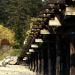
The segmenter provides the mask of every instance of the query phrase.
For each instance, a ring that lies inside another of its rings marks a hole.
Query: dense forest
[[[29,20],[30,22],[31,17],[33,17],[37,16],[37,14],[42,6],[43,6],[43,4],[42,0],[0,0],[0,24],[3,25],[3,26],[8,28],[14,31],[15,33],[15,35],[18,45],[22,45],[23,42],[25,38],[25,33],[29,25]]]

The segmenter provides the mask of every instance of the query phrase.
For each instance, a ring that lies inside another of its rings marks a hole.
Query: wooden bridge
[[[69,74],[74,75],[72,71],[74,71],[75,67],[75,60],[74,62],[75,58],[75,30],[74,26],[75,28],[75,9],[74,5],[75,1],[69,0],[68,1],[67,3],[67,0],[49,0],[47,5],[43,7],[36,18],[37,18],[37,19],[36,23],[34,20],[33,24],[32,29],[27,39],[26,38],[24,42],[24,46],[21,56],[19,57],[19,61],[21,61],[23,59],[28,65],[30,70],[36,72],[36,75],[71,75]],[[70,1],[71,3],[71,4],[69,3]]]

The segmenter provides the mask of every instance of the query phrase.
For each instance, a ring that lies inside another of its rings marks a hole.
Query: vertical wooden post
[[[50,72],[49,70],[50,74],[51,75],[56,75],[56,35],[55,34],[51,34],[51,36],[50,34],[48,38],[49,38],[48,46],[49,50],[49,64],[50,64],[49,68]]]
[[[43,52],[44,64],[44,75],[48,75],[48,48],[47,43],[44,43],[43,46]]]
[[[42,72],[43,68],[42,57],[42,49],[40,49],[39,54],[39,58],[40,64],[38,65],[40,65],[39,67],[40,71],[39,69],[40,74],[44,74]]]
[[[32,70],[33,65],[32,61],[33,63],[32,58],[31,56],[30,64],[31,62],[31,66],[30,70]]]
[[[61,50],[60,60],[61,68],[60,66],[61,70],[61,71],[60,75],[70,75],[70,42],[69,37],[66,33],[66,35],[62,35],[60,42],[60,48],[61,46],[60,50]]]
[[[38,52],[36,52],[36,72],[38,72]]]
[[[44,62],[43,53],[43,49],[41,49],[41,74],[44,75]]]

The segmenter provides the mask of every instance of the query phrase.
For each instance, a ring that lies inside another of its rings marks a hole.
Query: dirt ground
[[[24,67],[26,66],[16,65],[8,65],[5,67],[0,67],[0,75],[37,75],[35,73],[31,71],[27,68]]]

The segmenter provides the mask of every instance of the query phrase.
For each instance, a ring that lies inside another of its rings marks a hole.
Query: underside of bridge
[[[73,75],[75,74],[71,69],[71,68],[75,68],[75,4],[74,6],[75,0],[49,0],[47,5],[44,6],[40,11],[37,17],[35,17],[39,19],[35,22],[34,20],[33,24],[32,29],[30,33],[28,38],[26,40],[27,42],[25,46],[24,44],[23,50],[20,57],[19,56],[19,61],[22,61],[23,58],[28,65],[30,70],[34,71],[38,75],[71,75],[69,74]]]

